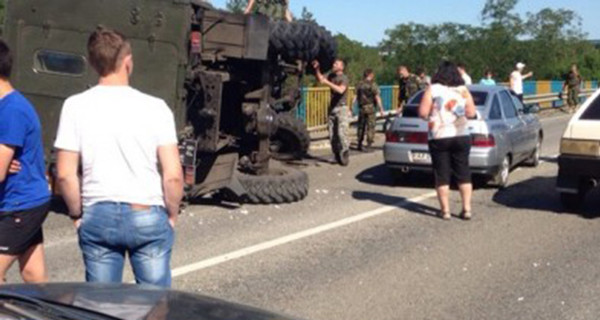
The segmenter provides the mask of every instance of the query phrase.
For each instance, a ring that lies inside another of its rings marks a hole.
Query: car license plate
[[[412,158],[413,162],[427,163],[431,162],[431,158],[429,153],[425,152],[412,152]]]

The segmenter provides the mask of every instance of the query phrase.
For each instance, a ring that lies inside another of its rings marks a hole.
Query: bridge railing
[[[302,88],[303,100],[297,111],[297,116],[304,121],[311,132],[322,131],[327,129],[328,108],[331,98],[329,88],[318,87],[314,88]],[[563,81],[526,81],[524,84],[525,104],[537,104],[543,109],[560,107],[564,105],[564,100],[559,99],[558,95],[562,88]],[[393,113],[398,107],[398,96],[399,90],[398,86],[386,85],[380,87],[383,106],[386,114]],[[581,99],[586,98],[592,94],[598,87],[598,81],[586,81],[583,85],[581,95]],[[351,105],[355,96],[355,87],[350,87],[348,93],[347,104]],[[358,109],[354,104],[353,109],[354,121],[357,121]]]

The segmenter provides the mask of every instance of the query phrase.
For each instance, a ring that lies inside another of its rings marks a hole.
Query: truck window
[[[33,67],[35,72],[71,76],[82,76],[86,70],[86,58],[80,55],[44,49],[36,52],[35,54]]]

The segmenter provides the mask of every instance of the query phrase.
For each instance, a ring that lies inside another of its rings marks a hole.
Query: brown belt
[[[131,209],[134,211],[146,211],[152,208],[148,205],[137,204],[131,204]]]

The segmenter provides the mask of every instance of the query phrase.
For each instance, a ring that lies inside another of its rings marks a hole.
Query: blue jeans
[[[170,260],[174,241],[174,231],[168,221],[168,214],[165,208],[155,206],[143,211],[134,211],[129,204],[123,203],[103,202],[85,208],[81,225],[78,231],[80,248],[81,248],[86,269],[86,282],[118,283],[122,282],[125,254],[128,254],[135,277],[136,283],[154,285],[169,288],[171,284]]]

